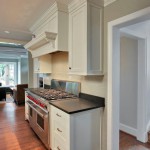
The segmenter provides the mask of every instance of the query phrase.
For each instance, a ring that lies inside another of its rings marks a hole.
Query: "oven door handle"
[[[38,107],[40,106],[35,103],[32,103],[35,105],[40,109],[44,111],[44,112],[48,114],[49,112],[47,110],[43,110],[45,109]],[[27,104],[31,105],[29,102],[31,101],[26,101]]]
[[[38,110],[27,101],[26,103],[30,106],[28,107],[31,107],[35,112],[36,110],[37,115],[38,113],[43,119],[45,115],[45,114],[40,113]],[[48,112],[47,113],[45,112],[47,116]]]

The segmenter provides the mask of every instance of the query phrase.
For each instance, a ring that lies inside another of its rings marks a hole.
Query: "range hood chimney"
[[[24,46],[27,50],[31,52],[33,58],[43,55],[60,51],[64,51],[67,52],[68,50],[68,9],[67,5],[59,2],[55,2],[43,15],[30,29],[31,31],[35,36],[31,41]]]

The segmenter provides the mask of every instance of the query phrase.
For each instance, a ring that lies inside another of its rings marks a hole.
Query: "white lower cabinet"
[[[34,73],[51,73],[51,55],[49,54],[45,55],[43,55],[39,57],[35,58],[33,58],[34,64]]]
[[[28,106],[26,102],[28,100],[28,96],[27,98],[28,94],[26,90],[25,93],[25,120],[29,120],[28,111]]]
[[[50,108],[50,146],[52,150],[100,150],[101,140],[101,114],[101,108],[94,109],[76,113],[72,114],[68,114],[55,107],[51,105]]]

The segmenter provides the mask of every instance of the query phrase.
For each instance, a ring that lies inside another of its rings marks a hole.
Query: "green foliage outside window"
[[[3,76],[5,72],[5,68],[6,64],[0,64],[0,76]]]

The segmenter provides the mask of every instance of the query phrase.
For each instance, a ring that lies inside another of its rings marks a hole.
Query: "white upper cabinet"
[[[43,55],[39,57],[35,58],[32,59],[34,59],[33,63],[34,61],[34,73],[51,73],[52,72],[51,69],[52,71],[51,66],[51,55],[49,54],[45,55]]]
[[[73,2],[69,4],[69,72],[70,74],[83,75],[101,75],[103,74],[102,69],[102,44],[101,40],[102,31],[101,33],[102,23],[102,9],[97,1],[79,0],[81,1],[74,0]]]
[[[33,34],[35,36],[30,42],[25,45],[25,48],[32,52],[32,57],[36,57],[50,53],[52,53],[58,51],[68,51],[68,6],[65,4],[59,2],[55,2],[43,15],[42,17],[38,19],[38,20],[30,29]]]

